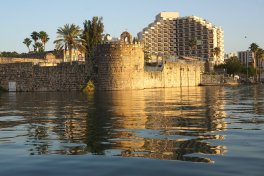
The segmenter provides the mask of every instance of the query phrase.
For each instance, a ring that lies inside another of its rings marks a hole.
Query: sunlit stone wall
[[[89,77],[90,73],[87,65],[83,64],[74,63],[71,65],[68,63],[60,64],[57,66],[45,67],[41,67],[38,65],[34,65],[34,63],[13,63],[9,64],[0,64],[0,86],[7,90],[9,89],[9,82],[16,82],[16,91],[69,91],[80,90],[86,85],[88,77]]]
[[[121,90],[155,88],[173,87],[188,86],[198,86],[201,80],[200,76],[203,69],[203,63],[194,61],[190,62],[180,61],[182,62],[166,62],[162,67],[152,70],[147,69],[144,65],[144,56],[143,47],[139,44],[131,44],[113,43],[111,44],[104,44],[99,46],[95,54],[96,68],[98,77],[97,78],[97,83],[96,88],[104,90]]]
[[[144,80],[144,88],[161,88],[180,87],[186,87],[197,86],[200,84],[201,78],[200,76],[203,68],[203,64],[199,62],[166,62],[163,67],[162,70],[158,71],[145,71]]]
[[[139,44],[132,44],[118,43],[116,44],[104,44],[99,46],[95,54],[96,67],[98,77],[97,78],[97,83],[96,88],[104,90],[115,90],[144,89],[144,59],[143,46]]]
[[[94,79],[96,83],[96,89],[103,90],[127,90],[153,88],[197,86],[201,83],[200,74],[201,76],[201,64],[197,63],[188,63],[168,62],[158,71],[149,71],[144,68],[144,58],[142,46],[138,44],[122,45],[114,45],[108,44],[106,45],[102,45],[95,57],[97,67],[93,75],[97,75]],[[0,64],[0,85],[7,90],[9,89],[9,82],[16,82],[16,91],[68,91],[81,90],[86,84],[91,75],[92,69],[88,66],[91,64],[83,64],[73,63],[73,65],[66,63],[60,64],[56,66],[42,67],[33,63],[11,63],[7,64]]]
[[[29,62],[36,63],[43,62],[43,59],[26,58],[14,58],[0,57],[0,64],[16,63],[22,63]]]

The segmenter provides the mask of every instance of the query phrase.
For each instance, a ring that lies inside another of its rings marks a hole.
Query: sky
[[[114,37],[119,37],[122,32],[126,30],[134,36],[150,23],[154,21],[156,15],[163,11],[175,11],[179,12],[181,16],[189,16],[194,15],[205,19],[217,26],[221,26],[224,29],[225,53],[246,50],[252,42],[257,43],[260,47],[264,48],[264,0],[0,0],[0,52],[7,51],[28,52],[27,47],[22,43],[25,38],[29,37],[33,31],[46,31],[50,37],[50,40],[46,46],[46,50],[54,50],[53,42],[56,38],[56,32],[58,28],[66,24],[76,24],[83,28],[83,21],[92,19],[93,16],[102,16],[105,27],[105,33],[109,33]]]

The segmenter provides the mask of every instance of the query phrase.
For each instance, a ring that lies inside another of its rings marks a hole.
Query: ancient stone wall
[[[9,89],[9,82],[16,82],[16,91],[68,91],[81,90],[86,84],[89,78],[90,73],[87,65],[75,63],[72,65],[68,64],[70,63],[60,64],[58,66],[46,67],[41,67],[32,63],[13,63],[9,64],[0,64],[0,86],[7,90]]]
[[[164,78],[163,80],[164,76],[163,71],[145,71],[144,78],[144,88],[148,89],[153,88],[163,88],[164,86]]]
[[[93,75],[97,75],[94,80],[96,84],[96,89],[101,90],[128,90],[135,89],[158,88],[188,86],[198,86],[201,82],[202,64],[193,62],[190,63],[181,61],[175,62],[166,62],[163,66],[152,69],[147,69],[144,65],[144,55],[142,47],[140,44],[104,44],[99,47],[95,55],[96,66]],[[44,67],[31,62],[29,63],[18,63],[0,64],[0,86],[6,89],[9,89],[9,82],[16,82],[16,91],[68,91],[81,90],[92,76],[91,63],[82,64],[74,62],[72,66],[68,63],[62,63],[56,66]],[[219,78],[214,81],[204,78],[202,83],[210,83],[219,81]]]
[[[202,63],[197,63],[193,62],[189,63],[181,62],[168,62],[164,64],[163,70],[159,71],[145,71],[144,86],[144,88],[160,88],[181,87],[185,87],[198,86],[200,83],[200,77],[203,65]]]
[[[16,82],[16,90],[19,91],[29,91],[29,88],[30,90],[32,86],[33,74],[34,76],[33,69],[33,63],[13,63],[11,64],[0,64],[0,86],[7,90],[9,90],[9,82]]]
[[[167,62],[160,66],[154,67],[148,67],[144,65],[144,57],[143,46],[140,44],[132,44],[128,41],[126,44],[125,38],[130,36],[127,34],[125,35],[121,35],[121,43],[113,43],[100,45],[95,53],[95,60],[97,73],[96,88],[103,90],[124,90],[135,89],[158,88],[172,87],[189,86],[198,86],[201,80],[200,76],[203,69],[203,63],[195,61],[186,61],[180,60],[171,62]]]
[[[201,75],[201,85],[209,86],[214,85],[224,85],[224,76],[222,75],[209,75],[203,74],[205,75]]]
[[[201,81],[200,85],[205,86],[215,86],[232,85],[237,85],[239,84],[239,80],[237,78],[230,76],[232,77],[226,77],[226,76],[222,74],[223,75],[216,75],[205,74],[201,75]]]
[[[189,61],[183,62],[184,61],[179,61],[177,62],[167,62],[164,67],[164,87],[178,87],[183,86],[181,87],[198,86],[200,83],[200,77],[203,67],[203,63],[194,61],[188,62]]]
[[[42,60],[44,59],[29,58],[14,58],[0,57],[0,64],[16,63],[20,63],[31,62],[36,64],[44,61]]]
[[[113,90],[144,89],[144,55],[142,47],[140,44],[129,44],[105,44],[98,47],[95,54],[95,58],[97,70],[97,83],[96,88],[104,90]]]
[[[45,59],[29,58],[12,58],[0,57],[0,64],[18,63],[28,63],[30,62],[34,64],[34,65],[49,66],[55,66],[60,63],[62,62],[62,60],[50,57],[48,57]]]

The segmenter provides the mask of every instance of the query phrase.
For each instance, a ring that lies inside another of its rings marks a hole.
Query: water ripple
[[[0,108],[0,149],[6,150],[8,144],[8,151],[17,150],[18,153],[26,155],[97,155],[154,159],[159,160],[176,160],[192,162],[215,163],[234,150],[232,140],[242,140],[241,135],[249,135],[258,131],[263,133],[264,111],[263,90],[258,87],[245,88],[219,87],[196,87],[180,89],[163,89],[132,91],[103,92],[85,95],[81,93],[30,93],[2,94]]]

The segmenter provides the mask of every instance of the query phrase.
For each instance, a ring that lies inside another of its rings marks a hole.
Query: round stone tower
[[[96,70],[97,74],[96,89],[105,90],[123,90],[140,89],[144,89],[144,57],[143,46],[137,43],[135,44],[132,43],[132,37],[130,33],[126,32],[121,34],[120,41],[99,45],[95,53],[95,63],[97,68]]]

